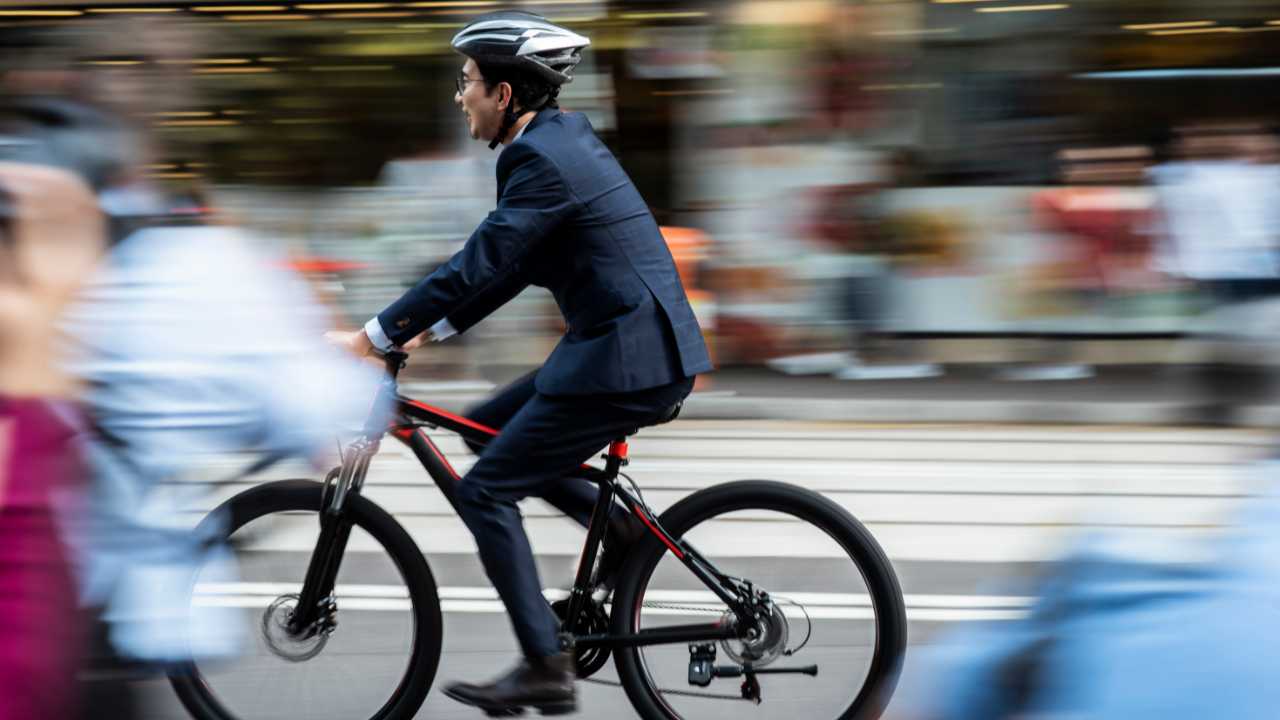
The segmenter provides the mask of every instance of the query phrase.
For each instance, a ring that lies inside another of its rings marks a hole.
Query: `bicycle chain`
[[[657,688],[658,693],[669,695],[707,699],[750,701],[739,694],[734,695],[683,690]],[[725,610],[718,610],[701,606],[691,606],[652,602],[644,602],[641,606],[652,608],[690,611],[720,615],[724,614]],[[589,678],[582,681],[584,682],[611,687],[622,687],[620,682]]]
[[[718,615],[722,615],[728,611],[728,608],[719,609],[711,608],[704,606],[695,606],[679,605],[655,602],[644,602],[641,606],[653,608],[677,610],[682,610],[705,613]]]

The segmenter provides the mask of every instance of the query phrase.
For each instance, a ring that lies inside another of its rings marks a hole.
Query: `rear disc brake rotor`
[[[720,644],[726,655],[741,665],[755,667],[763,667],[777,660],[785,652],[789,637],[789,625],[782,611],[776,603],[770,602],[767,608],[762,608],[767,614],[759,620],[755,628],[756,636],[722,640]],[[732,613],[725,613],[724,622],[730,622],[735,619]]]

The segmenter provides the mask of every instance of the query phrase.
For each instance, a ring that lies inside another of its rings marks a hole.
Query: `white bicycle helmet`
[[[460,31],[452,40],[454,50],[482,64],[513,66],[531,71],[555,87],[572,81],[572,69],[580,62],[582,50],[591,44],[588,38],[556,25],[535,14],[519,11],[502,11],[479,16]]]

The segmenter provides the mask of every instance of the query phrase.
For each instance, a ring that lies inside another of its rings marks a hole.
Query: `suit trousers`
[[[528,496],[540,497],[586,526],[599,491],[592,482],[569,476],[610,442],[658,422],[692,390],[693,378],[650,389],[608,395],[550,396],[537,393],[533,373],[521,378],[466,414],[473,420],[500,429],[500,434],[480,450],[478,461],[459,483],[456,496],[459,514],[475,538],[484,569],[505,606],[524,654],[532,658],[559,654],[559,623],[542,594],[542,586],[517,503]],[[613,523],[625,518],[625,511],[615,507]]]

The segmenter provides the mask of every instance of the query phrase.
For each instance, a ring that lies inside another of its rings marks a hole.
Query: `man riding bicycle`
[[[611,440],[668,418],[692,389],[694,375],[713,369],[701,333],[658,225],[632,182],[582,114],[560,112],[556,99],[590,40],[527,12],[497,12],[477,18],[454,37],[452,47],[467,59],[457,79],[455,101],[466,115],[471,136],[504,147],[497,161],[498,204],[456,255],[344,341],[358,353],[414,347],[425,337],[440,340],[468,329],[532,284],[550,289],[568,326],[564,336],[540,369],[510,385],[469,415],[475,420],[501,429],[460,483],[456,497],[459,513],[475,537],[483,565],[507,610],[525,657],[516,668],[490,684],[455,683],[445,690],[450,697],[493,713],[532,707],[546,713],[576,710],[573,655],[560,646],[559,622],[545,600],[517,502],[538,495],[585,524],[597,496],[594,485],[567,477]],[[619,508],[614,524],[620,527],[607,542],[601,566],[618,565],[632,520]]]

